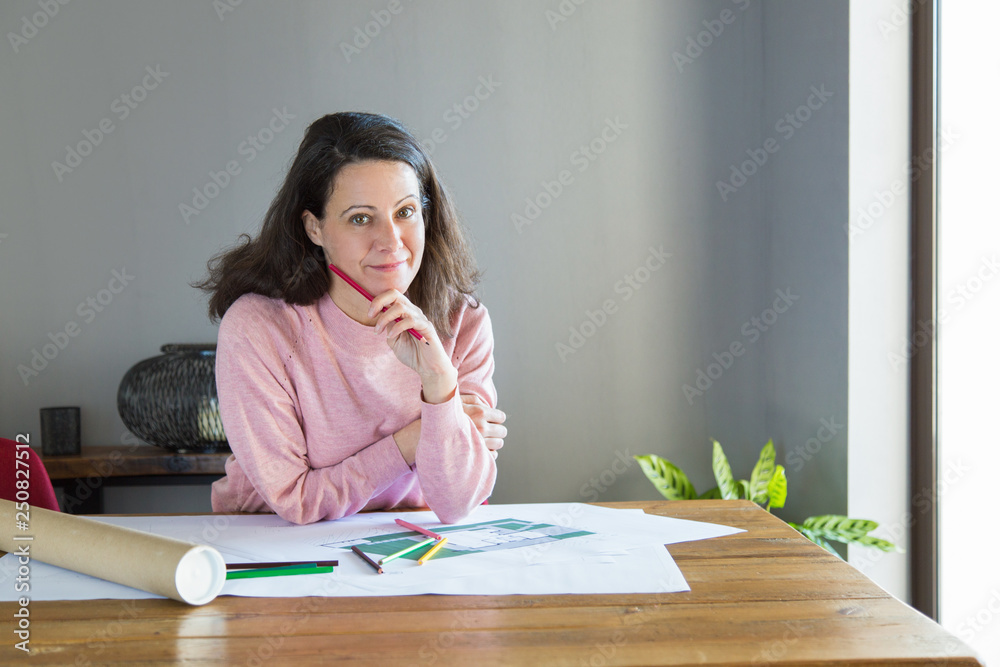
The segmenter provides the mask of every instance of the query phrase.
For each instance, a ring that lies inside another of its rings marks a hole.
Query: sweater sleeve
[[[302,524],[351,515],[363,509],[370,499],[387,489],[401,476],[411,471],[390,434],[335,465],[316,469],[311,468],[307,454],[307,444],[299,416],[294,389],[287,376],[276,343],[259,317],[244,317],[233,311],[233,317],[220,324],[216,363],[216,378],[221,416],[227,437],[236,459],[253,488],[274,512],[291,523]]]
[[[476,308],[465,307],[457,332],[453,361],[458,371],[458,389],[450,400],[436,405],[421,402],[421,434],[416,453],[416,469],[426,503],[442,522],[454,523],[463,518],[491,495],[497,474],[496,464],[476,426],[463,410],[460,394],[475,394],[491,407],[497,407],[497,395],[493,380],[494,365],[493,350],[494,344],[491,323],[486,307],[481,304]]]

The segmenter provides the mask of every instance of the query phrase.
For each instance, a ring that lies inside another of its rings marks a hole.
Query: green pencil
[[[229,580],[236,579],[299,575],[305,574],[328,573],[333,571],[333,566],[317,566],[313,565],[303,566],[293,566],[259,569],[251,569],[239,570],[227,572],[226,579]]]
[[[429,538],[421,542],[412,545],[400,551],[384,557],[377,562],[381,565],[407,554],[420,548],[438,541],[434,538]]]

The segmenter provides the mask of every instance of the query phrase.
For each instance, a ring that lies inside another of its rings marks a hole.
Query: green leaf
[[[697,495],[694,487],[685,473],[678,467],[669,461],[658,456],[652,454],[632,457],[638,461],[643,472],[664,497],[669,500],[680,500],[695,499]]]
[[[820,515],[805,519],[803,523],[803,534],[807,531],[826,540],[834,540],[844,543],[877,548],[884,551],[896,550],[896,546],[887,540],[867,535],[868,532],[878,527],[878,522],[864,519],[854,519],[841,515]]]
[[[767,493],[769,500],[769,508],[780,508],[784,507],[787,496],[787,480],[784,467],[780,464],[775,467],[775,471],[768,483]]]
[[[775,452],[773,441],[769,440],[762,449],[758,460],[751,474],[748,497],[754,502],[762,505],[767,503],[769,498],[769,484],[775,472]]]
[[[823,536],[801,525],[789,522],[789,525],[798,531],[808,539],[826,550],[841,559],[840,555],[833,547]]]
[[[876,548],[886,552],[895,551],[903,551],[893,543],[886,540],[869,535],[864,536],[856,539],[851,543]]]
[[[713,440],[713,469],[714,475],[719,487],[720,493],[724,500],[739,499],[739,494],[737,484],[734,479],[730,465],[725,455],[721,445],[718,441]]]
[[[737,486],[740,499],[750,499],[750,494],[749,490],[750,488],[750,483],[746,480],[737,480]]]
[[[878,523],[873,521],[861,519],[852,519],[843,515],[821,515],[806,518],[802,526],[820,533],[824,532],[846,536],[859,537],[865,535],[872,530],[878,527]]]
[[[721,499],[721,495],[718,485],[698,496],[698,499]]]

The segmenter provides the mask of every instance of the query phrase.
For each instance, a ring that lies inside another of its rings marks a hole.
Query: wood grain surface
[[[221,597],[202,607],[192,607],[170,600],[31,602],[31,656],[12,648],[16,638],[6,631],[0,651],[1,664],[65,665],[210,663],[251,665],[312,664],[417,665],[755,665],[980,665],[971,649],[935,623],[885,592],[854,568],[811,543],[781,521],[748,501],[660,501],[600,504],[611,507],[642,508],[649,513],[736,526],[748,531],[732,536],[674,545],[669,548],[692,589],[685,593],[629,595],[486,596],[421,596],[285,599]],[[6,602],[0,612],[6,625],[17,606]]]
[[[220,475],[225,473],[225,462],[231,453],[175,453],[150,445],[102,447],[82,446],[80,455],[42,457],[50,479],[55,480],[95,477],[100,478],[111,477],[186,474],[207,474]]]

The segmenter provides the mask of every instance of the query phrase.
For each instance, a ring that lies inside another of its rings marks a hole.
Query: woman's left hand
[[[375,333],[385,333],[387,342],[400,362],[416,371],[421,379],[423,390],[423,401],[434,404],[449,400],[457,388],[457,372],[443,346],[433,325],[418,307],[397,290],[392,289],[374,296],[367,315],[375,319]],[[424,340],[419,340],[407,332],[411,328],[422,336]],[[384,307],[386,312],[378,312]]]

